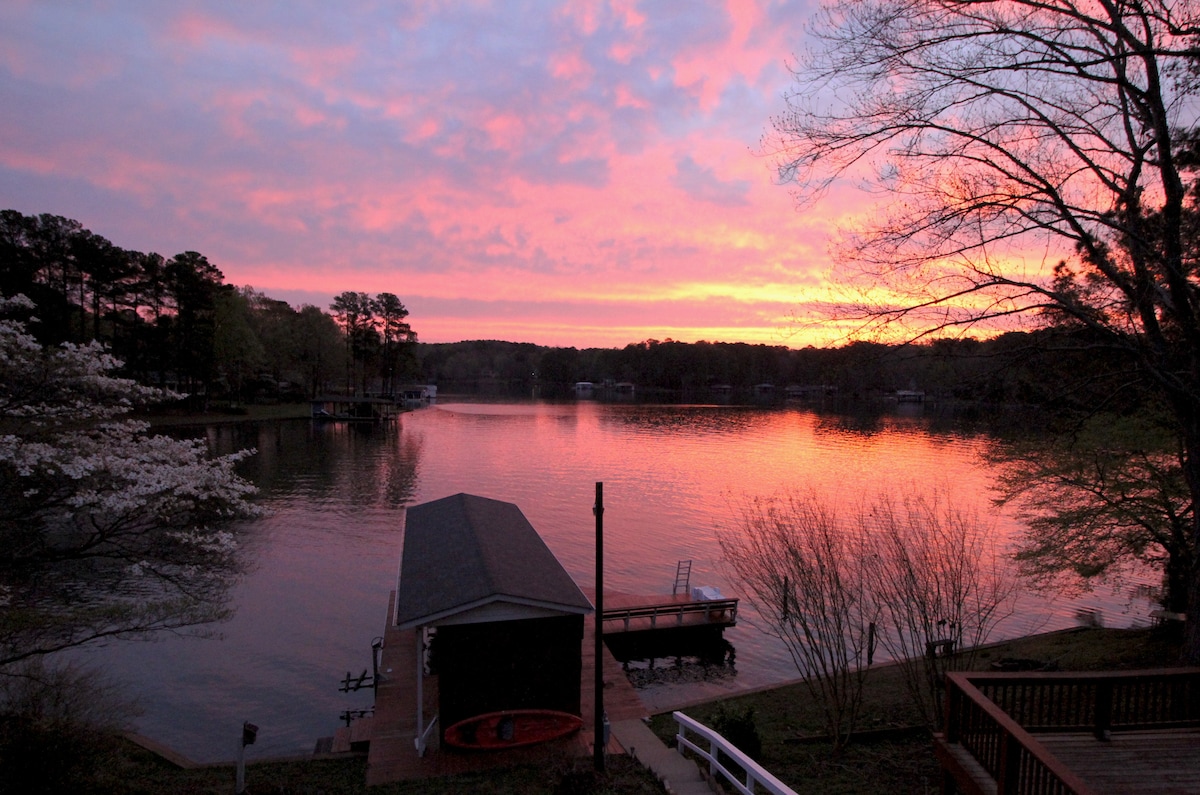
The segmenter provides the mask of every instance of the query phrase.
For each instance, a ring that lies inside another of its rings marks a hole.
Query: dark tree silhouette
[[[851,174],[892,195],[884,214],[847,234],[844,253],[882,298],[864,302],[860,316],[867,327],[898,326],[914,336],[985,324],[1020,315],[1091,331],[1100,350],[1125,357],[1171,412],[1192,502],[1200,498],[1200,287],[1188,214],[1196,209],[1178,153],[1195,123],[1196,48],[1200,5],[1190,0],[1074,3],[1025,0],[962,3],[955,0],[854,0],[827,5],[816,21],[817,48],[796,67],[798,87],[766,142],[784,179],[796,182],[800,200],[812,200],[838,176]],[[1200,610],[1188,610],[1186,655],[1200,663]],[[1200,570],[1193,556],[1188,605],[1200,605]],[[1200,517],[1192,516],[1190,544],[1200,544]]]

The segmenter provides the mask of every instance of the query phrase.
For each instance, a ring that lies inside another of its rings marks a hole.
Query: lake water
[[[261,727],[249,758],[309,753],[318,737],[332,734],[342,711],[370,706],[370,692],[341,694],[338,681],[371,665],[371,641],[383,632],[389,590],[395,587],[404,507],[464,491],[516,503],[572,576],[585,588],[594,585],[594,483],[604,482],[605,589],[640,594],[670,593],[677,560],[692,559],[691,584],[717,586],[727,596],[738,591],[723,572],[716,532],[735,523],[740,500],[792,490],[812,491],[849,508],[883,490],[945,488],[959,504],[977,506],[995,522],[997,536],[1008,540],[1020,527],[989,506],[991,476],[980,458],[990,441],[983,435],[935,430],[918,415],[857,419],[789,407],[655,406],[591,402],[443,402],[386,425],[316,424],[302,421],[214,426],[204,430],[215,452],[257,447],[244,472],[257,483],[270,514],[245,526],[244,550],[253,566],[232,593],[236,616],[216,628],[219,637],[115,643],[84,653],[136,693],[143,711],[137,730],[200,762],[233,759],[244,719]],[[717,689],[732,690],[791,680],[797,675],[785,650],[744,620],[725,635],[737,652],[735,665],[714,671],[702,686],[668,666],[648,677],[647,698],[661,704]],[[1071,626],[1079,609],[1101,612],[1110,627],[1144,623],[1150,605],[1120,593],[1100,592],[1074,599],[1022,598],[1019,611],[1002,629],[1008,635]]]

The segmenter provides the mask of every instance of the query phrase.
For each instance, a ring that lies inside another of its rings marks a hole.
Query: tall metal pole
[[[244,763],[245,745],[244,741],[239,743],[237,755],[235,781],[235,795],[244,795],[245,789],[245,767]]]
[[[594,511],[596,527],[596,551],[595,646],[594,707],[594,767],[596,772],[605,772],[604,742],[603,645],[603,493],[603,482],[596,482]]]

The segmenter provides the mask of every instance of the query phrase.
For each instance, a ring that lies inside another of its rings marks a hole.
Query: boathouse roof
[[[516,504],[463,493],[408,508],[407,512],[394,619],[398,628],[457,623],[473,623],[591,612],[594,608],[537,533]]]

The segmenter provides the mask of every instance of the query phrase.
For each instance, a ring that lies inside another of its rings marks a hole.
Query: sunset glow
[[[170,255],[191,249],[205,254],[231,284],[251,286],[275,298],[325,307],[342,290],[399,294],[421,339],[432,342],[485,338],[568,346],[619,346],[648,339],[743,341],[793,345],[838,343],[845,329],[826,322],[829,234],[843,207],[863,212],[864,195],[835,193],[801,213],[757,148],[793,79],[786,66],[800,47],[811,5],[805,2],[655,3],[509,3],[318,6],[118,3],[92,6],[16,2],[0,7],[0,95],[8,111],[0,117],[0,207],[72,217],[121,247]]]

